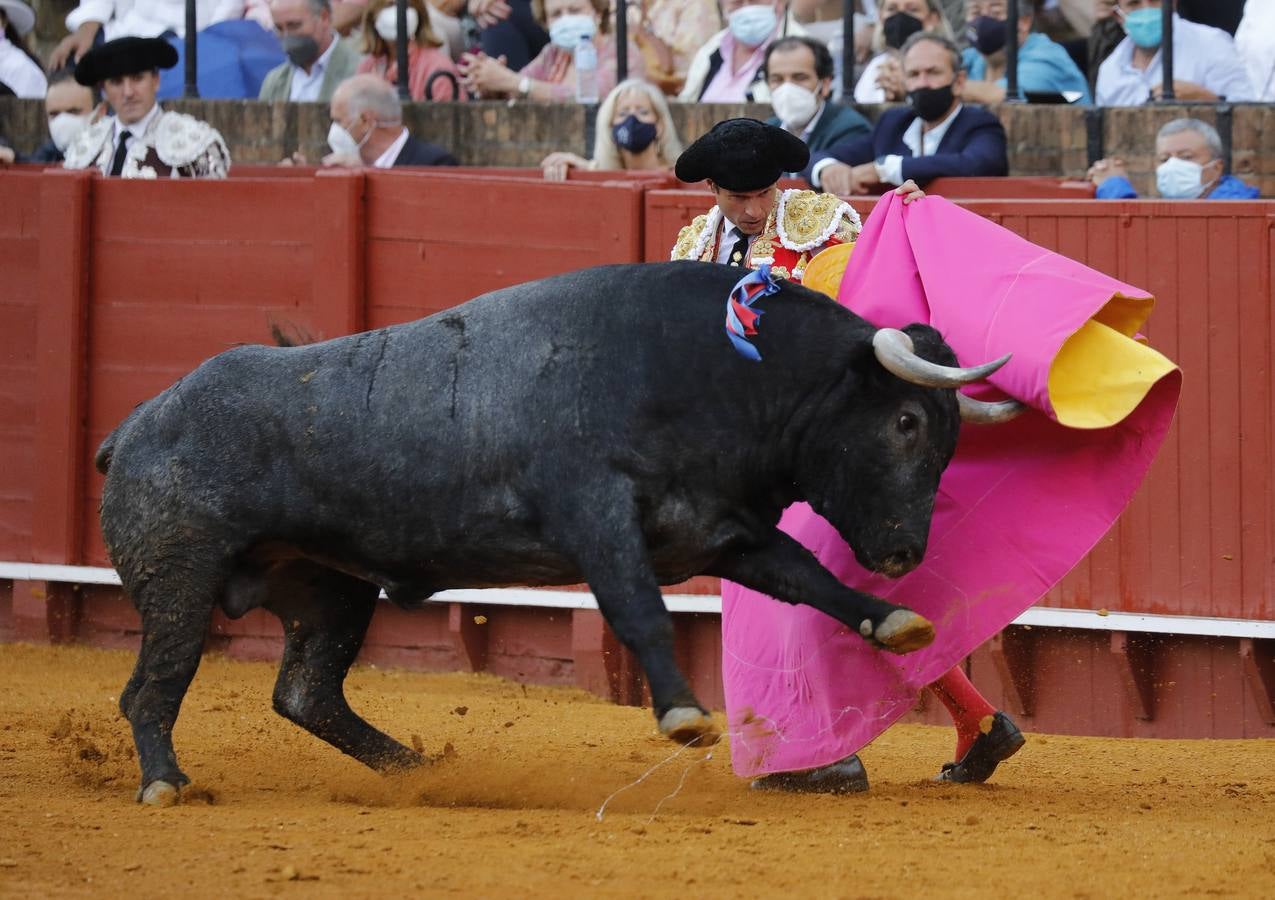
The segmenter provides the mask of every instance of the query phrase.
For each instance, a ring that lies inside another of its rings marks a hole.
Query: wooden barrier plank
[[[1239,615],[1266,618],[1275,617],[1275,604],[1270,600],[1272,568],[1268,549],[1275,540],[1270,498],[1275,487],[1275,455],[1272,450],[1272,392],[1270,378],[1254,377],[1256,373],[1269,372],[1275,347],[1271,335],[1271,285],[1269,268],[1251,263],[1262,258],[1275,234],[1275,219],[1251,217],[1242,222],[1236,245],[1236,258],[1245,262],[1237,266],[1240,282],[1235,289],[1239,305],[1237,374],[1242,395],[1237,434],[1233,435],[1238,456],[1239,504],[1241,578]]]
[[[1207,219],[1197,231],[1195,245],[1202,248],[1207,260],[1209,329],[1206,335],[1207,344],[1209,401],[1207,434],[1210,481],[1210,524],[1203,536],[1210,551],[1210,612],[1216,615],[1236,616],[1244,607],[1242,568],[1244,561],[1241,549],[1241,496],[1244,489],[1240,476],[1240,433],[1248,402],[1244,395],[1240,365],[1239,339],[1246,324],[1240,288],[1238,248],[1241,219],[1219,216]]]
[[[314,261],[309,244],[296,240],[249,241],[245,240],[208,241],[197,237],[190,228],[173,240],[162,240],[98,236],[93,245],[94,263],[92,289],[92,303],[165,308],[188,303],[212,308],[270,306],[301,306],[310,304],[309,279]],[[138,277],[141,272],[164,271],[162,279]]]
[[[326,171],[318,174],[313,184],[314,232],[312,304],[317,339],[327,339],[356,332],[363,329],[365,297],[366,216],[364,203],[365,179],[361,172]]]
[[[86,357],[85,325],[89,243],[88,232],[92,176],[82,172],[54,171],[44,174],[41,186],[40,295],[36,339],[38,356],[34,453],[40,464],[34,485],[31,545],[31,558],[36,562],[75,563],[80,561],[84,459],[81,425],[86,391],[84,364]]]
[[[248,244],[269,243],[297,235],[308,235],[313,227],[312,178],[282,178],[273,180],[240,180],[210,181],[190,179],[156,181],[113,179],[99,179],[96,186],[92,228],[95,238],[122,241],[151,240],[156,242],[194,240]],[[235,260],[226,255],[223,266]]]

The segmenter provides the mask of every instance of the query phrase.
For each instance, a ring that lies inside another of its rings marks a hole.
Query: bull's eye
[[[897,421],[897,428],[900,433],[905,434],[910,434],[917,430],[918,425],[918,421],[916,416],[910,413],[901,413]]]

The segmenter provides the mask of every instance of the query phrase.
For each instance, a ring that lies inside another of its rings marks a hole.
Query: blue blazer
[[[912,179],[922,186],[932,179],[943,176],[1002,176],[1008,173],[1007,140],[1005,130],[996,116],[981,107],[964,105],[954,119],[933,156],[914,157],[901,138],[917,115],[911,107],[894,108],[883,113],[870,135],[858,137],[835,145],[826,151],[814,154],[802,176],[809,182],[814,164],[829,157],[851,165],[869,163],[885,155],[896,154],[902,156],[902,174],[904,179]]]

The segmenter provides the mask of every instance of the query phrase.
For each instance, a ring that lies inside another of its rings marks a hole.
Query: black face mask
[[[923,29],[923,23],[919,18],[903,12],[896,12],[885,19],[882,23],[884,41],[887,46],[896,49],[901,48],[904,42],[913,34],[919,32]]]
[[[298,68],[307,69],[319,58],[320,54],[317,42],[313,37],[306,35],[289,35],[282,38],[282,47],[289,60]]]
[[[990,55],[997,52],[1006,45],[1008,38],[1008,21],[985,16],[978,16],[969,25],[967,29],[967,37],[972,45],[984,56]]]
[[[951,107],[954,99],[951,83],[937,88],[920,88],[908,93],[908,102],[921,118],[927,122],[933,122],[942,118]]]

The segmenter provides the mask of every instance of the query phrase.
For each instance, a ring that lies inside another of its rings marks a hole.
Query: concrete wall
[[[467,165],[534,166],[550,151],[561,149],[588,154],[590,129],[585,109],[576,105],[514,104],[493,101],[462,104],[411,104],[404,113],[415,134],[447,146]],[[320,104],[262,104],[244,101],[182,101],[165,104],[210,121],[226,136],[236,162],[273,163],[299,149],[314,161],[326,153],[327,108]],[[1009,133],[1011,174],[1082,177],[1090,161],[1084,108],[1021,105],[1000,107],[998,113]],[[1163,123],[1180,115],[1192,115],[1215,124],[1219,113],[1214,106],[1175,105],[1101,110],[1102,153],[1126,158],[1136,187],[1144,194],[1153,190],[1154,134]],[[1275,196],[1275,105],[1255,104],[1230,106],[1234,173],[1261,188],[1263,196]],[[30,151],[46,136],[40,103],[0,97],[0,130],[21,150]],[[683,139],[689,141],[723,118],[738,115],[767,116],[771,110],[766,106],[677,104],[672,111]],[[879,108],[865,108],[869,117],[875,117]]]

